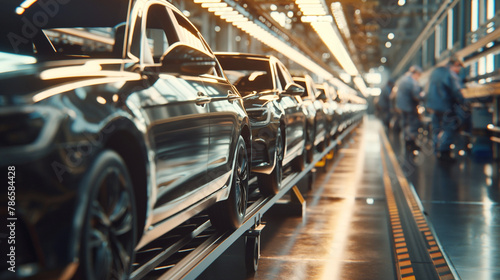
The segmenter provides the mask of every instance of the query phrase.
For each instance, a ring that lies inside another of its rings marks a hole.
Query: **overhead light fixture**
[[[37,1],[38,0],[25,0],[17,7],[15,11],[19,15],[23,14],[26,9],[27,9]]]
[[[335,77],[328,71],[323,68],[299,51],[266,30],[268,27],[259,21],[254,22],[248,15],[236,8],[220,5],[221,6],[202,5],[208,3],[218,3],[222,0],[194,0],[195,3],[199,3],[205,8],[227,22],[240,29],[264,44],[278,51],[282,54],[325,80],[329,81],[347,94],[352,95],[356,95],[356,91]],[[310,23],[336,58],[349,76],[358,76],[359,73],[340,39],[339,31],[334,29],[332,24],[333,20],[331,16],[327,16],[326,13],[318,10],[315,16],[316,21]],[[324,0],[296,0],[297,4],[305,4],[306,8],[313,7],[306,4],[316,4],[320,3],[325,7]],[[362,78],[356,83],[363,83],[358,86],[363,94],[367,91]],[[335,37],[330,35],[335,33]]]
[[[310,15],[308,16],[302,16],[301,19],[302,22],[308,22],[306,23],[317,22],[333,22],[333,21],[332,17],[327,15],[323,16],[314,16]]]
[[[311,22],[311,25],[336,59],[340,65],[349,75],[353,76],[357,76],[359,73],[357,69],[345,47],[342,40],[341,40],[337,30],[334,29],[331,23],[325,22]]]
[[[216,16],[218,12],[219,13],[229,12],[233,11],[233,8],[231,7],[211,7],[207,9],[211,12],[212,12],[216,13]]]
[[[295,2],[301,11],[303,15],[307,16],[312,15],[320,16],[327,15],[327,10],[325,7],[323,0],[296,0]]]
[[[202,7],[205,8],[222,8],[227,7],[227,4],[225,3],[217,2],[219,3],[210,2],[208,3],[202,3]]]
[[[218,11],[213,13],[218,16],[219,16],[223,19],[230,16],[236,16],[240,14],[236,11],[232,10],[230,11]]]
[[[346,38],[350,38],[350,33],[341,4],[340,2],[335,2],[331,4],[332,13],[333,15],[338,28]]]
[[[334,29],[332,22],[311,21],[310,24],[337,60],[342,68],[351,76],[357,76],[359,73],[344,45],[338,32],[338,30]],[[315,10],[319,5],[323,11],[323,14],[318,14],[318,16],[326,15],[327,8],[324,0],[296,0],[295,2],[299,7],[301,11],[304,15],[309,15],[313,11],[308,9],[313,6]]]
[[[278,51],[293,61],[326,80],[329,80],[334,78],[332,74],[324,69],[316,63],[297,50],[275,36],[265,29],[266,26],[259,21],[255,22],[246,15],[234,8],[228,6],[230,5],[205,5],[209,3],[221,3],[221,0],[194,0],[194,2],[199,4],[222,19],[245,32],[264,44]],[[307,1],[318,2],[318,0],[298,0],[301,1]]]
[[[217,3],[221,2],[221,0],[194,0],[194,3]]]

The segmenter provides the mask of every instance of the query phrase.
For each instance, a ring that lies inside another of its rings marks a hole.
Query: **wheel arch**
[[[241,135],[244,139],[248,157],[250,160],[252,157],[252,147],[251,149],[252,143],[252,133],[250,128],[248,124],[244,124],[242,128],[241,129]]]
[[[116,123],[116,129],[107,138],[103,144],[105,149],[109,149],[115,151],[124,161],[132,181],[135,199],[137,215],[137,241],[139,241],[143,233],[143,229],[146,227],[148,208],[148,183],[147,174],[148,164],[146,148],[144,144],[140,139],[140,133],[133,125],[123,121]]]

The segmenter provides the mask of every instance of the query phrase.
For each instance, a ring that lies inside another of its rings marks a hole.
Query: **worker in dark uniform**
[[[400,111],[402,118],[403,134],[406,146],[410,150],[418,150],[419,148],[415,141],[418,135],[418,128],[420,127],[420,123],[417,106],[423,97],[422,93],[422,89],[418,83],[422,70],[419,66],[414,65],[410,67],[408,72],[397,81],[395,87],[397,87],[396,92],[396,108]]]
[[[442,160],[452,160],[451,150],[450,146],[453,142],[453,137],[458,130],[460,125],[460,118],[457,114],[458,109],[464,103],[464,99],[461,90],[463,86],[459,78],[458,74],[463,67],[462,61],[453,55],[449,60],[446,66],[438,67],[432,71],[429,81],[429,86],[427,98],[426,107],[431,113],[432,135],[436,156]]]
[[[383,88],[377,102],[377,109],[380,119],[385,127],[389,128],[389,124],[392,116],[391,111],[391,106],[390,95],[392,91],[392,89],[394,85],[394,82],[391,78]]]

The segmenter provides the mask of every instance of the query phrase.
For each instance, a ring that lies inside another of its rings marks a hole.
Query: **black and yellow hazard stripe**
[[[384,171],[383,179],[386,197],[389,213],[390,224],[394,246],[395,259],[396,263],[396,272],[399,279],[410,280],[415,278],[411,260],[409,255],[405,237],[398,209],[392,188],[391,182],[387,168],[385,157],[382,153],[382,163]]]
[[[415,275],[414,271],[409,269],[412,265],[410,255],[408,251],[409,249],[404,241],[405,236],[402,229],[397,204],[394,198],[394,192],[384,153],[384,149],[392,165],[398,182],[412,216],[420,233],[423,238],[430,258],[436,273],[438,275],[438,279],[443,280],[454,279],[456,278],[451,269],[431,228],[428,223],[418,202],[401,168],[384,131],[381,129],[382,147],[381,151],[384,171],[384,182],[392,228],[398,267],[399,271],[399,279],[415,279]]]

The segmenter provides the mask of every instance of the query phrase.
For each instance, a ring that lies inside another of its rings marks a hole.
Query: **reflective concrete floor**
[[[421,201],[428,219],[432,224],[444,250],[461,279],[487,280],[500,279],[500,196],[499,167],[498,162],[486,157],[477,156],[474,152],[466,147],[468,143],[476,144],[476,148],[480,140],[473,138],[469,140],[461,136],[457,137],[454,152],[457,156],[455,162],[441,162],[436,160],[432,152],[432,145],[428,138],[420,136],[419,144],[423,147],[417,157],[406,157],[399,133],[388,132],[392,146],[398,155],[399,162],[405,171],[406,176],[413,185]]]
[[[368,126],[363,126],[336,155],[336,159],[333,164],[328,166],[326,172],[318,171],[313,189],[305,194],[307,206],[305,218],[286,216],[286,205],[269,213],[264,217],[268,225],[263,232],[261,260],[254,279],[395,279],[389,234],[387,209],[381,172],[379,136],[377,130],[368,130]]]
[[[326,169],[317,171],[313,189],[303,192],[307,205],[305,218],[291,215],[285,204],[273,206],[263,217],[267,224],[262,234],[261,255],[258,271],[252,276],[245,276],[241,251],[242,241],[231,248],[200,279],[381,279],[386,280],[397,279],[383,178],[384,172],[381,161],[381,131],[379,121],[371,117],[366,117],[364,122],[356,131],[353,137],[340,149]],[[460,157],[455,163],[443,163],[435,160],[433,154],[424,148],[418,156],[408,157],[400,143],[400,135],[388,132],[388,137],[404,172],[420,199],[428,221],[458,277],[462,279],[487,280],[500,278],[500,187],[498,179],[498,165],[492,161],[479,160],[470,156]],[[423,137],[419,142],[425,146],[427,141]]]

